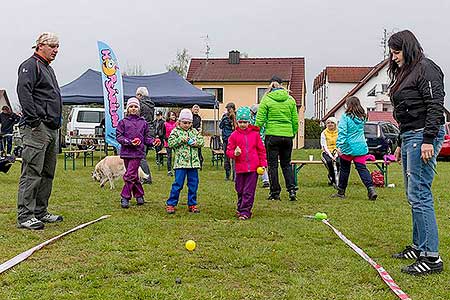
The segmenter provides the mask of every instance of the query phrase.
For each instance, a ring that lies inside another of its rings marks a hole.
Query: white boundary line
[[[92,224],[107,218],[111,215],[105,215],[97,219],[80,225],[46,241],[22,253],[7,261],[0,265],[0,274],[13,267],[23,261],[29,257],[35,252],[66,235]]]
[[[405,292],[403,292],[400,288],[394,281],[392,277],[389,274],[382,266],[378,264],[372,259],[360,248],[351,241],[346,237],[339,231],[328,222],[328,220],[322,220],[322,222],[330,227],[340,239],[350,247],[367,262],[378,272],[382,279],[395,294],[402,300],[412,300]]]

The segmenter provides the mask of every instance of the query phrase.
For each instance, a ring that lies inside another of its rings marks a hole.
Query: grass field
[[[394,260],[390,255],[408,245],[411,239],[410,209],[405,200],[400,167],[396,165],[390,166],[390,181],[397,187],[378,189],[379,197],[375,202],[368,201],[365,189],[353,168],[346,200],[328,198],[335,191],[327,186],[325,168],[321,166],[304,166],[299,177],[298,202],[289,202],[285,191],[282,195],[282,201],[266,201],[267,191],[258,186],[253,219],[239,222],[234,216],[236,198],[233,183],[224,181],[224,170],[212,167],[208,149],[203,149],[206,157],[204,170],[200,172],[199,202],[200,214],[188,214],[184,189],[176,215],[166,215],[164,208],[172,180],[163,169],[157,171],[153,153],[150,158],[154,181],[152,185],[145,185],[147,205],[137,207],[134,201],[130,210],[121,209],[119,203],[121,183],[117,183],[116,190],[102,189],[90,177],[93,167],[82,167],[82,160],[78,158],[76,171],[65,170],[60,156],[50,204],[51,212],[62,214],[66,220],[62,223],[48,225],[44,231],[28,231],[15,228],[17,188],[20,164],[16,163],[8,174],[0,173],[0,263],[48,239],[85,222],[110,213],[110,218],[69,235],[36,253],[29,259],[0,276],[0,299],[397,299],[372,268],[348,247],[325,224],[302,217],[322,210],[328,214],[330,222],[389,272],[399,286],[414,299],[450,299],[449,287],[450,271],[445,270],[442,274],[423,277],[412,277],[400,272],[401,267],[410,262]],[[438,174],[434,183],[435,204],[440,232],[440,248],[446,267],[450,266],[449,209],[449,186],[450,162],[440,162],[437,169]],[[317,159],[320,152],[303,150],[294,152],[295,159],[305,159],[312,153]],[[183,244],[190,238],[197,242],[196,250],[188,253]],[[177,277],[181,279],[181,284],[176,284]]]

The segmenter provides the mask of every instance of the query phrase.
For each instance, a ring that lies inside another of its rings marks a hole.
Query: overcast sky
[[[124,70],[130,65],[140,65],[147,74],[165,73],[166,67],[175,57],[177,50],[186,48],[193,57],[205,57],[205,42],[203,37],[208,35],[210,39],[211,57],[227,57],[228,51],[234,49],[248,53],[250,57],[305,57],[308,107],[311,116],[313,103],[312,80],[327,65],[373,66],[384,58],[381,45],[383,29],[394,30],[410,29],[414,32],[424,48],[425,53],[439,65],[446,75],[446,87],[450,85],[450,39],[448,33],[450,29],[450,1],[442,0],[377,1],[347,0],[238,1],[202,0],[181,1],[121,0],[100,1],[96,0],[20,0],[16,1],[2,1],[0,24],[1,45],[0,88],[6,88],[10,99],[18,99],[15,90],[18,65],[32,54],[32,45],[41,31],[55,31],[60,37],[60,51],[53,65],[61,85],[74,80],[88,68],[99,69],[96,41],[103,40],[113,48],[118,58],[120,67]]]

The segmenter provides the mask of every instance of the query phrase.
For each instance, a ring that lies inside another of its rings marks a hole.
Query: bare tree
[[[176,72],[184,78],[186,77],[191,56],[189,55],[188,51],[185,47],[184,49],[180,50],[177,51],[176,59],[173,60],[171,64],[165,66],[168,71],[174,71]]]
[[[131,65],[127,63],[127,65],[126,69],[122,74],[122,75],[129,76],[140,76],[145,75],[145,72],[141,64],[133,64]]]

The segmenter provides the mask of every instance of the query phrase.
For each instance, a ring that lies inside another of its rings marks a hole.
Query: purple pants
[[[255,172],[250,172],[246,173],[237,173],[235,180],[235,188],[238,195],[237,210],[241,215],[245,215],[251,217],[252,213],[251,210],[253,206],[256,187],[257,186],[258,174]]]
[[[123,158],[126,171],[123,177],[124,182],[124,186],[121,193],[122,198],[131,199],[133,193],[135,198],[144,197],[144,190],[140,181],[138,171],[140,164],[141,158]]]

